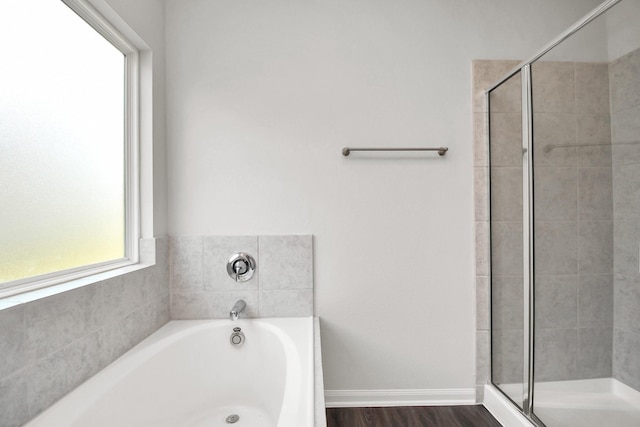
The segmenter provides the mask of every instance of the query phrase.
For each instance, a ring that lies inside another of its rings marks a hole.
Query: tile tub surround
[[[244,299],[247,305],[241,317],[293,317],[313,315],[313,239],[311,235],[276,235],[272,236],[175,236],[170,238],[171,315],[173,319],[199,319],[228,318],[230,309],[238,299]],[[257,267],[253,277],[249,281],[237,283],[227,274],[226,267],[228,259],[237,252],[246,252],[256,259]]]
[[[169,321],[168,238],[145,239],[143,249],[156,244],[156,265],[127,274],[45,298],[22,304],[0,311],[0,353],[4,361],[0,366],[0,426],[5,427],[20,426],[99,371]]]
[[[539,363],[536,380],[592,378],[611,375],[613,306],[613,289],[614,217],[611,187],[615,174],[612,169],[608,63],[541,62],[533,65],[535,147],[536,205],[536,298],[549,305],[540,304],[537,316]],[[521,276],[521,258],[511,250],[521,231],[521,160],[506,147],[493,147],[491,173],[496,181],[492,190],[493,232],[489,226],[488,185],[488,143],[486,139],[487,116],[481,99],[483,90],[517,65],[517,61],[474,61],[474,180],[476,232],[477,358],[478,401],[482,401],[482,384],[490,380],[489,268],[490,264],[489,235],[493,233],[493,248],[512,255],[494,261],[494,280],[499,284],[519,283],[514,287],[499,287],[497,296],[504,305],[522,307]],[[499,131],[503,138],[496,138],[493,144],[509,142],[517,149],[520,138],[519,80],[504,85],[492,101],[496,113],[492,115],[492,133]],[[511,319],[516,314],[506,311],[496,318],[503,340],[513,336],[519,342],[522,335],[521,322]],[[519,381],[521,366],[503,366],[498,372],[515,378],[502,378],[505,382]]]

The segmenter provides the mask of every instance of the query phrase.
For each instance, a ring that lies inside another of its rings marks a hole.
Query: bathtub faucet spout
[[[238,319],[240,313],[244,311],[246,304],[244,300],[238,300],[233,307],[230,312],[230,318],[233,322],[234,321]]]

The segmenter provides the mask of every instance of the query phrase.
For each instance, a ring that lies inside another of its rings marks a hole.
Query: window
[[[135,49],[91,7],[77,0],[3,0],[0,19],[0,114],[0,295],[20,292],[132,263],[137,261],[137,161],[136,120],[137,54]]]

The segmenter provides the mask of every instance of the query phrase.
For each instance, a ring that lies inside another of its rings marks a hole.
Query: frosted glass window
[[[125,257],[125,108],[126,56],[60,0],[2,0],[0,17],[0,185],[0,289],[13,281],[121,259]]]

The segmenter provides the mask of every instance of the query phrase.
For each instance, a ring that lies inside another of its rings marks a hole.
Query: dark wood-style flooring
[[[481,405],[472,405],[468,406],[441,406],[419,407],[379,407],[373,408],[330,408],[326,409],[327,419],[327,427],[501,427],[500,423]]]

